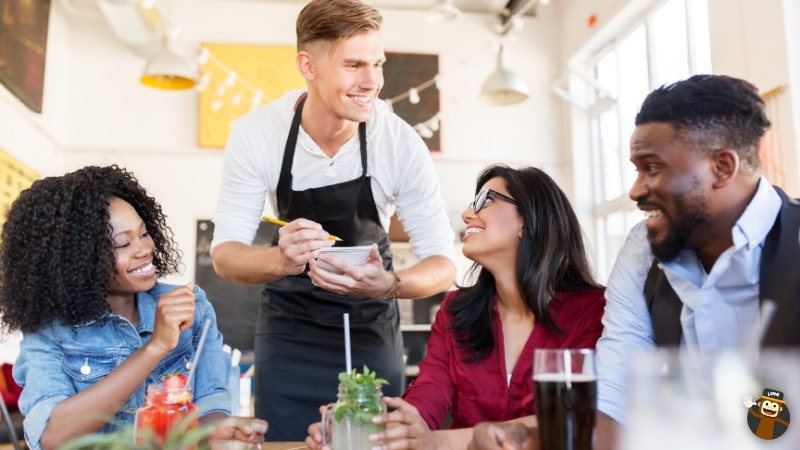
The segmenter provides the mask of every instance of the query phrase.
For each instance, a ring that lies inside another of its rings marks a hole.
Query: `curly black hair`
[[[102,317],[110,311],[105,295],[117,275],[108,209],[110,197],[117,197],[131,204],[143,221],[155,245],[153,260],[157,277],[177,273],[181,267],[181,256],[160,205],[143,188],[133,174],[113,164],[107,167],[89,166],[62,176],[44,178],[35,182],[13,202],[4,225],[0,245],[0,320],[7,331],[34,332],[58,320],[67,325],[79,325]]]
[[[698,148],[710,153],[728,147],[736,150],[742,160],[753,170],[758,170],[760,166],[758,151],[761,138],[771,125],[764,111],[764,102],[754,85],[744,80],[722,75],[697,75],[656,89],[646,97],[635,119],[635,126],[653,122],[668,122],[680,131],[699,131],[683,137],[695,140]]]

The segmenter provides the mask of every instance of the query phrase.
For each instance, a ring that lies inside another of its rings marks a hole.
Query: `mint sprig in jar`
[[[373,416],[386,413],[386,405],[381,401],[382,393],[382,386],[389,384],[387,380],[380,378],[365,365],[361,374],[356,369],[339,373],[338,399],[336,403],[327,405],[326,411],[322,419],[322,430],[324,442],[329,442],[334,450],[367,450],[372,448],[378,443],[369,441],[369,435],[385,429],[385,424],[376,424],[372,423]],[[330,433],[326,433],[326,428],[330,428]]]

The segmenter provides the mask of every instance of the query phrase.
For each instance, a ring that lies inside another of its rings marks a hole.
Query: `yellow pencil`
[[[264,215],[263,217],[262,215],[262,220],[282,226],[284,226],[288,224],[289,223],[279,219]],[[328,239],[334,240],[337,241],[342,241],[342,239],[338,237],[333,235],[329,235]]]

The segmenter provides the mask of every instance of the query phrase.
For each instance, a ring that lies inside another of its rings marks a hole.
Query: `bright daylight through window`
[[[594,228],[597,271],[601,281],[606,279],[630,228],[642,219],[642,215],[627,195],[635,177],[635,170],[629,159],[629,139],[634,127],[634,117],[645,96],[656,87],[683,79],[693,74],[711,72],[707,1],[702,0],[669,0],[654,3],[653,7],[627,28],[618,30],[608,42],[582,63],[587,69],[583,75],[590,81],[573,83],[570,90],[576,97],[585,99],[588,104],[607,105],[603,108],[587,108],[588,124],[591,131],[582,142],[576,141],[576,154],[591,154],[592,158],[576,158],[575,165],[586,164],[592,167],[576,168],[576,172],[592,173],[591,218]],[[598,102],[607,96],[615,101]],[[585,126],[583,122],[572,126]]]

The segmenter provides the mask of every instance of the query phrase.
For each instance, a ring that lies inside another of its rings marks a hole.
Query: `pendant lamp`
[[[436,0],[436,4],[426,13],[426,20],[431,23],[436,24],[454,20],[460,18],[462,11],[453,5],[453,0]]]
[[[139,81],[144,85],[160,89],[173,90],[179,90],[192,88],[198,83],[198,71],[195,60],[180,55],[174,48],[169,37],[165,35],[162,41],[161,49],[147,60],[143,74]]]
[[[524,80],[518,75],[507,68],[506,54],[504,48],[501,44],[498,54],[497,63],[497,68],[486,80],[483,85],[480,98],[483,102],[494,105],[508,105],[517,103],[525,100],[530,96],[528,87]]]

